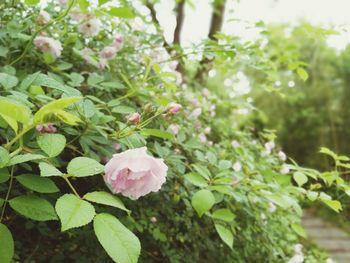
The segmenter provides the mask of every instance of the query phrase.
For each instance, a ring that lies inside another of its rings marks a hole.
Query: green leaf
[[[31,121],[32,115],[30,109],[26,106],[24,105],[11,100],[3,97],[0,97],[0,114],[4,115],[24,124],[29,124]]]
[[[143,136],[152,136],[161,138],[166,139],[171,139],[175,136],[173,134],[168,132],[157,129],[144,129],[140,131]]]
[[[201,165],[197,164],[194,164],[192,165],[197,172],[204,178],[207,180],[211,179],[210,178],[210,171],[205,167]]]
[[[342,210],[342,206],[340,202],[336,200],[332,200],[322,199],[323,204],[324,203],[332,209],[337,212],[341,211]]]
[[[203,177],[196,173],[189,173],[184,175],[185,179],[194,185],[200,187],[204,187],[208,186],[208,184],[206,180]]]
[[[67,169],[67,173],[72,176],[78,177],[82,177],[95,175],[103,172],[104,170],[104,166],[99,163],[95,160],[90,158],[84,157],[77,157],[75,158],[69,162]]]
[[[41,73],[38,73],[38,75],[35,75],[35,77],[33,81],[32,82],[33,85],[42,86],[52,88],[63,92],[69,96],[81,96],[81,92],[76,89],[70,87],[61,83],[53,78]]]
[[[12,235],[8,228],[3,224],[0,223],[0,262],[3,263],[8,263],[12,262],[12,258],[14,254],[14,243]]]
[[[193,207],[196,211],[199,216],[200,217],[212,207],[215,203],[215,198],[211,191],[204,189],[197,192],[193,195],[192,200],[191,202]]]
[[[325,147],[321,147],[319,152],[330,156],[335,160],[339,159],[338,158],[337,154],[336,154],[332,151],[329,149]]]
[[[219,209],[213,212],[212,217],[215,219],[219,219],[228,222],[232,222],[235,217],[235,216],[230,210],[226,208],[221,208],[223,209]]]
[[[10,161],[7,166],[11,166],[17,164],[26,162],[34,160],[43,159],[47,158],[46,157],[42,155],[36,154],[25,154],[21,155],[17,155],[13,157]]]
[[[114,262],[123,263],[137,263],[140,254],[141,248],[140,242],[138,238],[116,218],[109,214],[103,213],[97,215],[94,220],[94,231],[96,236],[100,243],[107,253],[113,260]]]
[[[305,184],[308,180],[307,176],[304,174],[298,171],[294,173],[293,176],[294,180],[297,182],[298,186],[301,186]]]
[[[1,169],[0,170],[0,183],[4,183],[5,182],[10,178],[10,175],[7,169],[5,168]]]
[[[230,169],[232,166],[232,162],[228,160],[221,160],[219,161],[219,165],[218,165],[220,170]]]
[[[39,165],[40,172],[40,176],[45,177],[56,176],[60,176],[64,174],[57,169],[57,168],[50,164],[44,162],[40,162]]]
[[[119,198],[107,192],[101,191],[97,191],[93,192],[85,194],[83,198],[89,201],[96,203],[110,206],[118,208],[130,213],[130,210],[127,209]]]
[[[7,150],[4,148],[0,146],[0,168],[2,168],[6,166],[10,159],[10,156]]]
[[[83,12],[87,12],[89,5],[90,5],[88,0],[78,0],[78,3],[80,8]]]
[[[226,245],[228,245],[232,250],[233,244],[233,239],[234,241],[233,235],[231,231],[231,230],[224,226],[220,224],[215,224],[215,228],[220,237]]]
[[[45,118],[47,115],[56,113],[56,112],[65,108],[77,102],[83,98],[81,97],[68,97],[66,98],[62,98],[51,102],[47,104],[42,107],[35,113],[34,118],[34,122],[38,124],[43,123],[45,123]]]
[[[291,226],[294,231],[300,236],[306,238],[307,236],[305,231],[303,227],[301,226],[303,225],[297,224],[292,224]]]
[[[45,199],[36,196],[30,195],[24,195],[13,198],[9,201],[10,207],[20,214],[24,216],[33,220],[39,221],[43,221],[56,220],[57,218],[55,211],[53,207],[50,202]]]
[[[8,90],[14,87],[18,84],[18,80],[15,76],[9,75],[10,74],[0,72],[0,83],[4,88],[4,89]]]
[[[64,231],[69,229],[83,226],[91,222],[95,215],[95,210],[93,206],[88,202],[83,200],[72,194],[65,194],[57,200],[55,208],[58,215],[62,224],[61,231]]]
[[[63,122],[64,122],[72,126],[78,125],[78,124],[82,122],[82,120],[78,117],[74,115],[63,110],[58,110],[54,112],[55,117],[56,117]]]
[[[25,4],[30,5],[35,5],[39,4],[40,0],[25,0],[25,2],[24,0]]]
[[[0,114],[0,115],[9,125],[15,132],[17,135],[18,128],[18,124],[16,120],[11,117],[8,116],[3,114]]]
[[[300,67],[297,68],[297,73],[302,80],[305,81],[307,80],[309,76],[306,70]]]
[[[29,174],[24,174],[26,175],[15,176],[16,180],[21,184],[27,188],[34,191],[41,193],[52,193],[59,192],[59,190],[53,181],[48,178],[44,178],[37,175]]]
[[[116,17],[122,18],[126,18],[128,19],[136,17],[132,10],[126,7],[122,7],[118,8],[116,7],[114,7],[107,11],[108,15],[109,14]]]
[[[63,135],[59,134],[50,134],[46,133],[41,135],[37,137],[37,142],[40,148],[50,157],[54,157],[58,155],[62,152],[65,147],[66,143],[66,139]]]
[[[0,57],[6,57],[9,50],[7,47],[1,46],[0,47]]]

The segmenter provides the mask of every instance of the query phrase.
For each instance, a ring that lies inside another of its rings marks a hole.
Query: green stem
[[[79,198],[81,198],[80,196],[74,187],[71,183],[68,178],[68,175],[63,175],[62,177],[66,182],[75,195]]]
[[[32,35],[25,48],[21,55],[17,57],[14,61],[13,61],[8,65],[12,65],[20,61],[26,54],[29,50],[36,36],[41,32],[55,23],[60,21],[66,17],[73,6],[76,0],[71,0],[71,1],[67,8],[63,12],[50,22],[36,30],[33,35]]]
[[[21,132],[16,135],[12,140],[5,145],[5,147],[8,151],[10,147],[17,141],[23,137],[25,133],[26,133],[30,130],[36,126],[33,124],[32,124],[28,126],[23,128]]]
[[[8,189],[6,195],[2,209],[0,220],[1,223],[2,221],[4,216],[7,203],[9,198],[13,183],[13,177],[14,167],[12,167],[10,175],[10,180]]]

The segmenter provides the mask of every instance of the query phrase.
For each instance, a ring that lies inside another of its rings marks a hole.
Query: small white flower
[[[202,112],[201,108],[196,108],[196,109],[192,111],[193,112],[189,115],[189,119],[194,119],[198,118],[201,114]]]
[[[295,245],[294,248],[294,252],[297,254],[302,254],[303,245],[299,243]]]
[[[289,263],[303,263],[304,261],[304,256],[302,255],[296,254],[298,255],[294,255],[288,262]]]
[[[326,261],[326,263],[334,263],[333,259],[331,258],[327,258]]]
[[[198,137],[200,141],[202,143],[203,143],[207,142],[207,138],[205,134],[201,133],[201,135],[200,133]]]
[[[39,36],[34,39],[34,45],[41,51],[45,53],[49,53],[53,55],[56,58],[60,56],[61,55],[62,47],[60,41],[54,39],[49,37],[48,37]]]
[[[97,18],[93,18],[86,21],[79,25],[79,31],[85,35],[86,36],[93,37],[97,35],[100,31],[101,22]]]
[[[239,142],[236,140],[232,140],[231,143],[232,147],[235,148],[239,148],[241,146]]]
[[[270,213],[274,213],[277,209],[277,207],[273,204],[275,203],[270,202],[269,205],[268,210]]]
[[[176,133],[177,135],[180,129],[180,126],[176,124],[172,124],[167,128],[176,135]]]
[[[287,156],[286,155],[283,151],[279,151],[278,154],[279,159],[284,162],[285,161],[287,160]]]
[[[49,13],[44,10],[40,10],[39,17],[38,15],[37,23],[40,25],[46,25],[48,22],[49,24],[49,22],[51,18]]]
[[[242,166],[240,162],[239,163],[238,161],[234,163],[233,166],[233,170],[236,172],[240,172],[242,170]]]
[[[264,145],[265,148],[268,153],[271,153],[272,149],[275,147],[275,143],[272,141],[268,141],[270,142],[266,142]]]
[[[280,171],[281,174],[288,174],[290,172],[290,168],[286,165],[283,165]]]
[[[211,130],[211,127],[206,127],[204,130],[205,135],[206,134],[210,134]]]

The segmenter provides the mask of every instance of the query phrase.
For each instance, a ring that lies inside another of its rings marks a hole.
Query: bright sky
[[[234,32],[245,38],[251,39],[255,37],[257,32],[251,30],[247,30],[247,26],[262,19],[265,22],[289,22],[295,25],[302,17],[318,25],[333,26],[342,31],[341,35],[331,37],[327,43],[338,48],[344,48],[350,41],[350,0],[239,0],[227,0],[226,21],[224,28],[224,32],[229,33]],[[210,0],[195,0],[195,9],[187,5],[185,11],[186,15],[182,37],[182,42],[185,46],[190,43],[195,43],[204,38],[207,34],[211,13]],[[175,2],[172,0],[162,0],[162,2],[157,8],[161,23],[165,29],[167,39],[171,41],[172,31],[175,26],[175,19],[171,14],[171,6],[168,1]],[[246,22],[239,22],[235,21],[227,22],[233,18],[237,18]]]

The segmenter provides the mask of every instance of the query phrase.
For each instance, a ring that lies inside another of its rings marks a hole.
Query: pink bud
[[[117,151],[121,149],[121,145],[118,143],[114,143],[113,146],[113,148]]]
[[[127,121],[130,122],[135,125],[135,124],[139,123],[141,119],[141,115],[139,113],[135,112],[136,113],[132,113],[127,117]]]
[[[114,40],[113,45],[117,50],[118,51],[122,48],[124,41],[124,39],[122,35],[121,34],[117,34],[114,36]]]
[[[168,106],[168,112],[174,114],[178,112],[182,109],[182,105],[177,103],[172,102],[172,104],[171,102]]]
[[[55,127],[53,123],[50,123],[45,125],[40,124],[36,126],[36,130],[40,133],[55,133],[57,132],[57,128]]]

